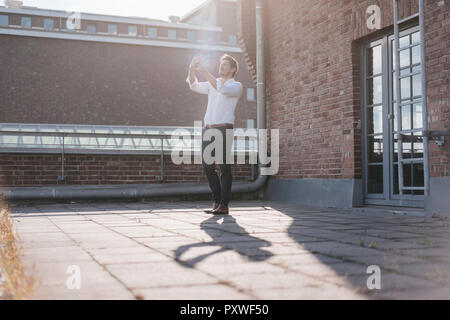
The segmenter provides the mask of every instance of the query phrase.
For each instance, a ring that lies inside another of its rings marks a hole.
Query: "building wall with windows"
[[[188,74],[188,67],[194,55],[202,55],[208,68],[213,74],[217,74],[220,58],[225,52],[232,55],[240,62],[240,70],[235,79],[243,83],[245,90],[237,106],[235,127],[247,128],[248,119],[256,119],[256,103],[253,93],[246,93],[256,88],[238,45],[220,37],[223,27],[182,23],[174,23],[156,20],[81,13],[80,25],[73,28],[67,23],[68,13],[60,11],[34,8],[6,8],[0,6],[0,123],[15,124],[58,124],[125,126],[193,127],[196,120],[202,121],[206,110],[207,96],[192,92],[185,81]],[[160,180],[161,159],[159,155],[142,155],[130,153],[103,154],[75,153],[65,155],[64,162],[59,150],[45,152],[27,151],[25,142],[24,150],[12,152],[5,149],[0,152],[0,187],[19,187],[64,184],[123,184],[177,182],[206,182],[200,164],[175,165],[167,155],[164,159],[164,179]],[[233,165],[234,180],[250,180],[255,178],[253,169],[247,164]],[[1,136],[0,144],[7,140],[7,136]],[[63,165],[66,179],[61,179]]]
[[[225,42],[234,42],[237,38],[238,27],[237,26],[237,1],[229,0],[210,0],[205,2],[181,18],[181,22],[197,25],[206,25],[204,24],[220,26],[224,31],[217,35],[218,40]]]
[[[450,189],[449,138],[441,148],[430,140],[428,148],[429,169],[424,173],[423,163],[409,167],[409,181],[405,180],[405,185],[420,186],[425,174],[430,178],[430,193],[425,195],[419,190],[406,191],[407,196],[401,199],[395,192],[395,164],[389,156],[395,157],[395,141],[382,140],[370,141],[369,125],[379,125],[385,133],[394,124],[389,117],[392,110],[389,104],[392,100],[391,55],[389,44],[393,31],[393,0],[336,1],[312,1],[266,0],[265,4],[264,21],[266,48],[267,119],[269,128],[280,129],[280,169],[277,175],[270,177],[267,192],[268,199],[293,201],[314,205],[347,207],[373,203],[391,205],[426,207],[428,213],[448,214],[448,196]],[[448,132],[450,128],[449,108],[449,59],[450,45],[448,37],[450,5],[449,1],[425,0],[425,23],[427,111],[428,129]],[[238,11],[240,43],[250,69],[254,75],[256,62],[255,33],[255,0],[240,0]],[[380,77],[380,93],[376,81],[365,78],[362,70],[369,65],[377,66],[368,56],[367,45],[375,46],[377,40],[380,44],[383,73]],[[414,46],[417,35],[412,30],[418,26],[418,19],[401,26],[403,40]],[[373,106],[366,104],[371,95],[382,94],[382,122],[375,121]],[[406,17],[418,11],[418,1],[400,1],[399,6],[400,19]],[[370,169],[371,162],[367,159],[376,153],[376,144],[383,154],[378,154],[386,163],[381,165],[382,172]],[[411,48],[402,52],[401,64],[406,61],[416,70],[417,49]],[[368,23],[371,13],[368,7],[376,5],[380,10],[380,27],[374,29]],[[418,157],[424,152],[420,137],[412,137],[408,157],[415,157],[411,149],[416,149]],[[415,106],[411,106],[411,124],[414,118]],[[411,91],[417,82],[411,76]],[[368,190],[371,184],[380,187],[376,190]],[[392,149],[383,149],[390,143]],[[383,133],[382,137],[393,137]]]
[[[199,54],[204,56],[212,73],[217,74],[219,59],[226,52],[236,57],[242,67],[236,78],[247,88],[255,88],[238,44],[220,41],[221,28],[216,26],[208,27],[146,19],[82,14],[79,29],[69,30],[66,22],[68,14],[60,11],[36,9],[10,9],[0,7],[0,19],[5,25],[0,26],[0,65],[2,72],[0,86],[2,122],[31,123],[62,123],[112,125],[192,126],[194,120],[202,120],[206,109],[206,97],[190,91],[185,81],[189,64],[193,56]],[[256,102],[249,101],[244,93],[236,109],[236,126],[246,126],[247,120],[256,118]],[[22,26],[23,17],[30,19],[31,26]],[[208,38],[207,33],[213,34],[212,40]]]

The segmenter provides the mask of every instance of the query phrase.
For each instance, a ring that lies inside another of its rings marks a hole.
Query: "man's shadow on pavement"
[[[270,242],[258,238],[250,235],[245,229],[236,223],[236,219],[229,215],[220,216],[214,215],[200,224],[201,229],[205,231],[213,240],[211,241],[194,243],[178,247],[175,251],[175,260],[184,266],[193,268],[198,263],[212,255],[227,251],[234,251],[238,253],[249,261],[256,262],[265,261],[274,254],[261,248],[271,246]],[[205,247],[208,246],[221,246],[217,250],[186,260],[182,260],[181,257],[185,252],[192,248]],[[217,222],[222,218],[224,223],[220,224]],[[224,239],[223,234],[229,236]],[[234,235],[236,239],[229,238]]]

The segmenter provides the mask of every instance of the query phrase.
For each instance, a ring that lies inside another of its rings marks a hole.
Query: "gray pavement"
[[[38,279],[34,299],[450,299],[450,221],[439,218],[428,218],[372,212],[368,213],[326,208],[315,208],[279,203],[259,201],[232,201],[229,216],[212,216],[202,212],[211,202],[156,202],[121,202],[20,205],[12,206],[12,218],[19,237],[26,269]],[[378,267],[380,289],[369,289],[371,283],[375,285]]]

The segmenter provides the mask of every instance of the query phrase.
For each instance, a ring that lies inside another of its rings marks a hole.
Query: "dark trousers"
[[[213,129],[202,128],[202,163],[203,169],[207,177],[210,188],[211,188],[213,200],[217,203],[228,206],[230,201],[232,181],[231,163],[226,163],[226,155],[227,149],[230,155],[231,153],[233,138],[233,134],[230,135],[230,138],[227,138],[226,129],[233,130],[232,127],[219,127],[217,128],[213,128],[219,130],[222,135],[223,142],[222,147],[223,161],[219,165],[221,174],[220,179],[216,171],[216,163],[209,164],[205,163],[203,152],[208,145],[214,142],[215,137],[212,137],[210,141],[204,140],[205,131]],[[215,149],[211,154],[215,157]],[[230,156],[231,161],[235,158]]]

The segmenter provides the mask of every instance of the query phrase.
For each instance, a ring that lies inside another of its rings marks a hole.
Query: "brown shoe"
[[[214,210],[213,210],[212,214],[217,215],[225,215],[229,214],[229,210],[228,206],[221,204],[220,204],[218,208]]]
[[[218,208],[220,204],[215,202],[213,204],[213,209],[209,209],[203,211],[206,213],[211,214],[214,210]]]

